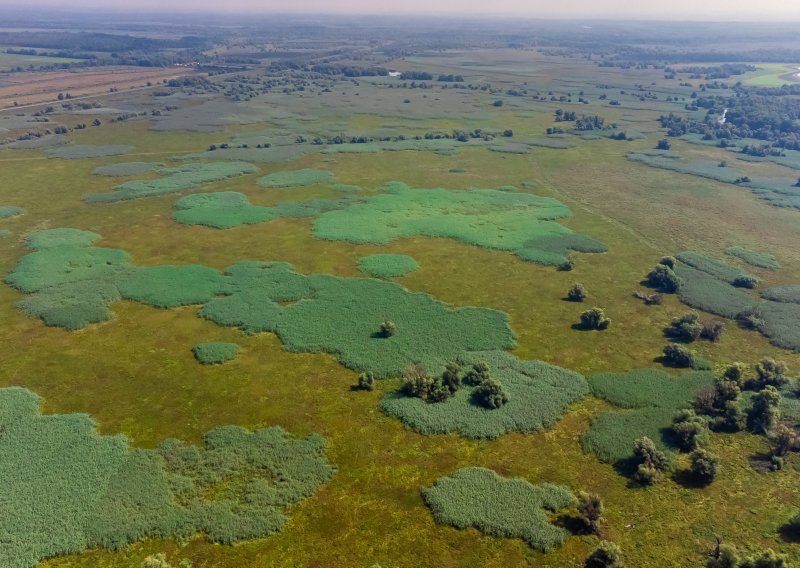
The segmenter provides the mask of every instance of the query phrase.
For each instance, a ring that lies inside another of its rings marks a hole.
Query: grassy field
[[[85,195],[106,193],[128,179],[156,179],[154,172],[121,179],[91,174],[96,168],[120,162],[169,162],[171,158],[205,150],[211,143],[275,127],[265,122],[229,127],[217,132],[151,131],[147,121],[111,124],[70,134],[73,144],[134,146],[125,156],[72,159],[47,158],[43,150],[0,151],[0,204],[25,208],[22,215],[0,221],[13,235],[0,241],[0,274],[9,274],[28,251],[22,236],[38,228],[73,227],[103,235],[97,246],[125,250],[136,266],[197,264],[221,270],[241,260],[285,261],[299,273],[361,278],[360,259],[375,254],[410,255],[420,267],[393,280],[413,292],[424,292],[454,307],[485,307],[505,312],[516,335],[515,357],[542,361],[586,375],[656,366],[664,344],[663,327],[687,309],[676,296],[667,295],[662,306],[647,306],[631,295],[661,256],[690,249],[735,263],[724,251],[734,245],[775,255],[781,270],[752,269],[768,287],[800,283],[800,212],[770,206],[743,187],[644,166],[625,159],[628,152],[652,149],[661,136],[653,120],[675,104],[629,97],[617,108],[593,97],[578,110],[639,127],[645,136],[632,142],[569,139],[574,149],[533,148],[529,154],[492,152],[482,147],[467,147],[452,155],[414,150],[356,154],[311,152],[287,164],[256,164],[261,171],[209,182],[196,189],[115,203],[86,203]],[[452,434],[425,437],[380,411],[380,398],[397,390],[399,379],[380,380],[374,393],[351,390],[357,376],[325,353],[289,353],[273,333],[247,334],[197,317],[197,306],[163,309],[126,301],[115,303],[113,320],[74,333],[46,326],[14,307],[24,295],[6,285],[0,286],[0,341],[5,347],[0,386],[23,386],[42,396],[44,413],[90,413],[102,434],[123,433],[135,447],[154,448],[169,436],[200,444],[204,433],[227,423],[254,429],[278,425],[297,438],[316,431],[328,440],[327,458],[339,472],[314,495],[296,505],[281,533],[230,547],[204,541],[143,540],[116,552],[98,550],[47,560],[43,567],[135,568],[149,554],[163,551],[174,564],[187,557],[194,567],[236,568],[278,566],[577,566],[598,542],[594,536],[573,536],[545,555],[524,542],[436,524],[421,492],[463,467],[485,467],[506,478],[521,477],[535,485],[550,483],[601,494],[605,504],[605,538],[620,544],[630,567],[697,566],[714,544],[715,533],[746,548],[773,547],[800,563],[800,549],[780,539],[778,529],[798,506],[796,456],[782,472],[761,475],[750,466],[751,456],[767,451],[766,439],[748,434],[714,434],[709,447],[723,462],[718,480],[699,489],[668,480],[648,489],[633,489],[613,467],[584,452],[580,440],[594,416],[615,407],[592,396],[572,402],[565,417],[544,433],[510,433],[493,440],[471,440]],[[315,239],[312,218],[285,217],[223,230],[173,221],[175,202],[189,191],[239,191],[254,206],[342,196],[327,184],[262,188],[257,180],[268,174],[307,169],[330,171],[338,183],[360,186],[367,196],[383,192],[386,183],[398,180],[413,188],[440,188],[454,192],[511,185],[518,191],[556,199],[572,211],[558,223],[608,245],[608,253],[576,254],[572,272],[525,261],[513,253],[415,233],[378,244]],[[526,79],[532,89],[593,92],[596,83],[657,83],[654,88],[673,89],[658,72],[598,68],[576,60],[523,52],[490,50],[399,61],[396,66],[475,74],[507,87]],[[561,103],[504,97],[503,107],[490,106],[499,95],[476,93],[467,103],[482,111],[468,119],[441,113],[433,103],[423,121],[372,112],[353,114],[347,104],[322,113],[333,128],[357,131],[397,122],[405,129],[514,128],[515,140],[541,138]],[[739,359],[751,365],[766,355],[787,361],[791,369],[800,369],[800,355],[770,345],[765,337],[729,324],[720,342],[697,344],[698,352],[719,366]],[[240,345],[238,357],[221,365],[199,365],[191,348],[210,341]],[[613,323],[605,332],[572,329],[582,310],[602,306]],[[675,151],[719,160],[725,151],[675,142]],[[585,284],[590,296],[585,305],[563,301],[575,281]],[[758,163],[765,172],[779,166]]]
[[[743,78],[743,82],[748,85],[770,87],[778,87],[785,84],[798,81],[798,66],[782,64],[771,64],[759,63],[757,71],[749,73]]]
[[[4,70],[13,69],[17,67],[21,67],[25,68],[32,65],[36,67],[64,63],[76,63],[82,61],[78,59],[58,57],[31,55],[27,55],[11,54],[6,52],[4,47],[0,46],[0,70]]]

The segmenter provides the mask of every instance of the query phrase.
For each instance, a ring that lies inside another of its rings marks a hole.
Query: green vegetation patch
[[[0,219],[10,218],[21,214],[25,212],[24,208],[13,206],[0,206]]]
[[[603,412],[593,417],[589,429],[582,438],[582,446],[603,461],[613,463],[631,457],[634,441],[644,436],[650,437],[661,449],[671,449],[675,447],[671,437],[670,428],[676,410],[687,407],[697,392],[712,385],[714,378],[711,372],[690,372],[677,375],[672,375],[657,369],[641,369],[622,373],[602,373],[589,376],[589,383],[592,394],[626,410]]]
[[[350,193],[361,192],[362,190],[361,186],[346,184],[338,183],[332,185],[331,188],[335,191],[345,193]]]
[[[112,164],[96,168],[93,172],[96,175],[111,177],[123,177],[144,174],[158,169],[164,167],[164,164],[153,162],[128,162],[124,163]]]
[[[680,265],[675,267],[675,273],[683,282],[679,291],[679,296],[684,303],[695,308],[732,319],[742,312],[754,306],[757,302],[748,294],[724,281],[718,279],[706,272],[687,266]]]
[[[338,199],[319,198],[300,202],[283,202],[270,207],[252,205],[244,194],[236,192],[216,192],[190,195],[178,200],[176,206],[179,210],[173,214],[173,219],[180,223],[192,225],[202,225],[219,229],[229,229],[240,225],[261,223],[280,217],[316,217],[324,212],[345,207],[358,199],[355,195],[345,195]]]
[[[787,302],[800,304],[800,285],[788,285],[782,286],[768,288],[762,291],[762,297],[768,300],[779,302]]]
[[[508,402],[497,409],[488,409],[474,400],[475,387],[464,385],[450,398],[443,402],[431,403],[397,392],[386,396],[381,402],[381,409],[387,414],[397,418],[416,431],[427,435],[456,433],[469,438],[495,438],[510,432],[541,432],[559,420],[570,404],[586,395],[589,391],[586,379],[580,374],[538,361],[524,361],[504,351],[464,353],[456,360],[466,367],[482,362],[488,364],[493,378],[499,382],[508,394]]]
[[[557,512],[573,504],[576,498],[569,489],[563,486],[551,484],[534,485],[522,478],[503,478],[492,470],[476,467],[459,469],[448,477],[439,478],[433,486],[423,491],[423,498],[438,523],[462,529],[473,527],[488,535],[509,538],[520,538],[534,548],[546,552],[562,544],[570,533],[565,529],[551,524],[546,511]]]
[[[754,251],[740,246],[733,246],[726,249],[726,253],[732,256],[736,257],[750,265],[756,267],[775,270],[781,267],[774,256],[767,253]]]
[[[376,254],[359,258],[358,269],[363,272],[379,278],[390,278],[403,276],[418,269],[419,265],[415,259],[407,255],[389,254]]]
[[[141,302],[158,308],[173,308],[181,306],[206,303],[221,291],[222,283],[221,275],[217,270],[199,265],[184,265],[180,266],[162,265],[163,266],[139,267],[132,271],[119,280],[118,287],[123,298]]]
[[[48,156],[51,158],[76,159],[91,158],[122,155],[126,154],[133,150],[134,146],[124,145],[107,145],[103,146],[85,145],[64,145],[62,146],[57,146],[48,150]]]
[[[324,352],[334,354],[343,365],[353,369],[373,372],[377,377],[400,376],[409,365],[419,363],[432,370],[443,370],[445,364],[467,351],[512,348],[515,342],[506,314],[492,309],[467,307],[454,309],[426,294],[410,292],[398,285],[373,279],[341,278],[328,275],[303,275],[293,272],[291,266],[285,263],[241,262],[226,270],[225,297],[213,299],[201,309],[200,315],[221,325],[235,326],[249,333],[269,331],[277,333],[287,350],[297,352]],[[396,323],[396,332],[391,338],[379,335],[380,324],[388,319]]]
[[[191,225],[202,225],[219,229],[228,229],[244,224],[255,224],[265,222],[278,216],[272,208],[252,205],[244,194],[236,192],[217,192],[213,193],[195,194],[184,197],[177,201],[176,206],[178,210],[173,215],[173,219],[179,223]]]
[[[213,364],[222,364],[235,358],[240,349],[239,345],[233,343],[217,342],[209,342],[196,345],[192,350],[196,359],[202,364],[206,365]]]
[[[359,243],[385,244],[397,239],[420,235],[456,239],[463,242],[492,249],[513,251],[524,259],[545,264],[558,264],[566,260],[565,253],[575,247],[606,249],[601,243],[578,235],[554,220],[572,215],[569,208],[552,198],[523,193],[492,190],[449,191],[442,189],[413,189],[402,183],[393,182],[389,184],[387,193],[372,196],[365,203],[355,203],[343,209],[323,213],[314,223],[314,234],[319,238],[329,240],[341,240]]]
[[[738,278],[751,276],[737,268],[729,265],[719,260],[708,257],[696,252],[690,251],[686,251],[680,253],[676,256],[678,260],[719,280],[726,282],[733,285]]]
[[[162,177],[156,179],[140,180],[132,180],[116,186],[112,192],[91,194],[83,199],[90,203],[108,203],[159,195],[191,189],[206,183],[214,182],[257,172],[257,168],[248,162],[212,162],[210,163],[190,163],[170,168],[161,168],[155,171]]]
[[[323,183],[329,183],[333,181],[334,177],[332,173],[327,171],[308,168],[303,170],[275,172],[262,177],[257,180],[258,185],[268,188],[278,188],[295,187],[311,185]]]
[[[33,568],[44,559],[97,547],[116,549],[143,538],[166,538],[189,539],[200,532],[214,542],[227,543],[267,536],[283,529],[290,506],[308,497],[335,474],[335,468],[326,460],[324,439],[316,434],[295,440],[280,428],[267,428],[251,432],[238,426],[223,426],[207,433],[200,448],[170,438],[155,449],[130,449],[126,436],[99,435],[91,418],[82,414],[40,416],[38,396],[22,388],[0,389],[0,482],[4,488],[3,514],[0,518],[0,565],[18,568]]]
[[[769,301],[759,304],[757,311],[761,321],[758,327],[759,331],[769,339],[771,343],[780,347],[800,352],[800,304],[788,302],[779,302]]]

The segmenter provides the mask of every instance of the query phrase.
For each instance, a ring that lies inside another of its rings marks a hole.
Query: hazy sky
[[[0,7],[56,6],[64,8],[89,7],[167,11],[199,11],[311,13],[407,14],[412,13],[471,14],[515,14],[544,18],[576,18],[683,19],[800,21],[800,0],[759,0],[746,2],[741,0],[477,0],[344,0],[88,0],[0,0]]]

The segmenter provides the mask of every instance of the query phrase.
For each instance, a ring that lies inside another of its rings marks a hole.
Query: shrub
[[[392,320],[386,320],[380,324],[379,331],[378,333],[380,337],[387,338],[393,337],[396,332],[396,325]]]
[[[575,283],[569,290],[567,294],[567,300],[575,302],[582,302],[586,299],[588,295],[586,290],[584,286],[579,283]]]
[[[673,421],[672,430],[677,440],[680,447],[683,451],[690,451],[695,450],[700,446],[705,445],[708,441],[709,437],[708,422],[706,418],[696,415],[693,410],[682,410],[677,413]]]
[[[784,526],[784,531],[791,536],[796,539],[800,538],[800,511],[796,512]]]
[[[648,436],[634,441],[633,452],[634,465],[637,467],[633,478],[640,483],[647,485],[654,483],[663,473],[669,470],[670,464],[665,454],[657,449],[653,441]]]
[[[581,313],[580,318],[582,327],[587,330],[605,330],[610,326],[611,320],[606,317],[603,309],[595,307]]]
[[[563,543],[569,533],[564,529],[551,524],[544,510],[556,512],[573,504],[576,498],[566,487],[549,484],[533,485],[523,478],[504,478],[491,470],[475,467],[459,469],[450,476],[439,478],[435,484],[422,492],[423,499],[437,523],[449,525],[459,529],[473,527],[486,534],[507,538],[521,538],[532,547],[545,552]]]
[[[732,283],[734,286],[742,288],[753,289],[757,287],[760,283],[760,279],[754,276],[750,275],[740,275],[735,278]]]
[[[694,361],[694,354],[687,348],[683,346],[675,344],[669,344],[663,348],[663,358],[665,364],[680,368],[688,368],[693,367]]]
[[[718,546],[713,556],[707,561],[706,568],[788,568],[789,565],[785,556],[777,554],[772,550],[768,549],[758,555],[744,558],[743,559],[734,546],[722,544]]]
[[[767,386],[779,387],[789,382],[789,378],[786,375],[788,369],[786,363],[781,361],[777,361],[771,358],[763,358],[755,367],[757,377],[755,380],[755,385],[757,389],[761,389]]]
[[[790,452],[797,449],[800,442],[796,431],[785,424],[776,424],[774,429],[768,433],[768,435],[771,445],[772,456],[784,457]]]
[[[574,260],[569,258],[559,264],[557,268],[560,271],[568,272],[573,270],[576,264]]]
[[[772,386],[768,386],[760,392],[755,394],[752,398],[752,405],[748,413],[748,425],[753,432],[757,433],[766,434],[775,428],[780,417],[780,412],[779,408],[781,397],[780,393]]]
[[[717,476],[719,469],[719,459],[714,455],[703,449],[695,449],[690,455],[690,470],[692,475],[699,481],[706,483],[712,482]]]
[[[741,558],[735,547],[725,544],[719,544],[713,556],[709,558],[706,564],[706,568],[742,568],[741,563]]]
[[[661,150],[670,150],[671,146],[669,141],[666,139],[662,139],[658,141],[656,149]]]
[[[375,388],[375,378],[373,373],[369,372],[363,372],[358,375],[357,389],[368,391],[373,391]]]
[[[173,568],[172,565],[167,562],[166,555],[163,553],[156,553],[158,554],[151,555],[145,558],[140,565],[139,568]]]
[[[706,339],[712,342],[718,342],[724,330],[725,326],[724,322],[717,320],[718,321],[708,322],[703,324],[700,334],[700,338]]]
[[[193,349],[194,355],[198,362],[205,365],[222,364],[235,358],[239,351],[239,345],[231,343],[217,342],[211,342],[196,345]]]
[[[473,365],[467,373],[465,374],[463,382],[466,384],[473,386],[477,386],[491,378],[490,373],[490,369],[486,363],[481,361]]]
[[[648,274],[646,280],[650,286],[663,292],[670,293],[678,292],[682,284],[681,280],[676,274],[672,268],[663,264],[659,264]]]
[[[746,329],[759,331],[764,327],[765,323],[756,307],[750,307],[736,314],[735,318],[737,322],[742,328]]]
[[[482,382],[477,388],[474,393],[474,397],[478,403],[487,408],[496,409],[508,403],[509,399],[507,392],[503,388],[501,384],[495,380],[490,378]]]
[[[723,372],[723,378],[728,381],[733,381],[740,387],[744,385],[744,376],[746,369],[746,365],[740,362],[736,362],[727,366]]]
[[[581,521],[589,532],[595,533],[599,532],[600,524],[602,518],[603,508],[602,500],[599,495],[593,493],[583,492],[577,493],[577,509]]]
[[[613,542],[602,540],[586,560],[584,564],[584,568],[620,568],[624,567],[624,562],[622,556],[621,549]]]
[[[689,342],[695,341],[700,335],[703,329],[702,325],[699,321],[699,314],[692,310],[677,318],[673,319],[670,325],[664,331],[666,336],[678,341]]]
[[[462,380],[460,366],[456,363],[451,362],[447,364],[445,370],[442,375],[441,380],[442,384],[453,394],[460,389]]]
[[[677,263],[677,259],[673,256],[665,256],[660,260],[659,264],[662,265],[669,267],[670,269],[674,269]]]

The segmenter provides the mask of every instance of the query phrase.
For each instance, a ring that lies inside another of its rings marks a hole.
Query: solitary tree
[[[579,513],[582,522],[590,532],[595,533],[599,532],[599,528],[603,511],[603,506],[602,501],[599,495],[582,491],[578,493],[577,497],[578,501],[577,509]]]
[[[373,391],[375,388],[375,379],[373,373],[369,372],[363,372],[358,375],[358,379],[357,386],[360,390]]]
[[[757,388],[763,388],[767,386],[772,386],[779,387],[787,383],[789,379],[786,374],[788,369],[786,363],[781,361],[777,361],[771,358],[763,358],[756,366],[755,370],[757,374],[756,385]]]
[[[709,483],[715,479],[719,470],[719,459],[708,451],[698,448],[690,454],[691,473],[697,480],[705,483]]]
[[[584,286],[579,283],[575,283],[570,289],[567,294],[567,300],[575,302],[582,302],[586,299],[588,295],[586,290]]]
[[[491,409],[497,409],[509,402],[509,398],[507,394],[500,383],[495,380],[490,378],[482,382],[477,388],[474,393],[476,400],[482,405]]]
[[[779,407],[781,396],[777,389],[772,386],[768,386],[760,392],[754,395],[752,399],[752,405],[748,415],[748,422],[751,430],[756,433],[766,434],[775,428],[780,417],[780,412]]]
[[[680,447],[684,451],[691,451],[708,442],[709,436],[708,423],[706,418],[697,415],[693,410],[687,409],[678,412],[674,418],[672,428]]]
[[[657,145],[657,149],[660,150],[670,150],[671,146],[669,141],[666,139],[662,139],[658,141]]]
[[[606,317],[602,308],[595,307],[583,312],[580,316],[581,324],[584,329],[593,330],[605,330],[610,326],[611,320]]]
[[[623,568],[624,563],[620,547],[613,542],[602,540],[586,560],[584,564],[584,568]]]
[[[643,437],[634,442],[633,454],[634,464],[638,466],[633,479],[643,484],[652,484],[659,478],[661,474],[669,469],[670,465],[668,460],[665,454],[657,449],[651,438]]]
[[[680,280],[671,267],[663,264],[659,264],[647,275],[647,281],[650,286],[664,292],[671,293],[677,292],[682,284]]]
[[[694,355],[689,349],[683,346],[675,344],[669,344],[663,348],[663,358],[665,363],[679,368],[685,368],[692,367],[694,362]]]
[[[380,337],[389,338],[395,335],[396,331],[396,326],[394,322],[390,320],[386,320],[380,324],[379,333]]]
[[[695,341],[701,334],[703,327],[699,320],[699,315],[696,311],[692,310],[678,317],[673,319],[671,323],[664,331],[666,336],[679,341],[690,342]]]

